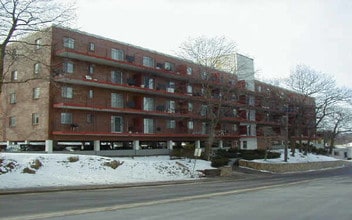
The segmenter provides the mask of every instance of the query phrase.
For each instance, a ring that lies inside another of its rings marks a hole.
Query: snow
[[[0,190],[11,189],[39,187],[61,187],[87,185],[101,185],[152,182],[162,181],[189,180],[200,177],[202,173],[198,170],[212,169],[209,161],[197,160],[181,159],[170,160],[169,156],[137,157],[119,157],[113,158],[98,156],[79,155],[67,154],[42,154],[20,153],[0,153]],[[297,151],[294,158],[289,154],[288,163],[300,163],[322,161],[332,161],[336,160],[335,158],[319,155],[310,154],[306,155]],[[264,160],[254,160],[255,162],[264,163],[285,163],[283,150],[281,150],[281,158]],[[36,174],[23,173],[24,168],[34,171]],[[114,163],[118,167],[114,169],[110,166],[106,166]]]
[[[67,186],[90,185],[121,184],[128,183],[149,182],[162,181],[185,180],[199,178],[201,173],[196,170],[212,169],[209,161],[197,160],[181,159],[172,160],[167,156],[141,157],[133,157],[135,158],[125,157],[113,158],[97,156],[62,154],[41,154],[19,153],[0,153],[0,189],[28,188],[33,187],[50,187]],[[25,168],[35,171],[35,174],[23,173]],[[115,159],[115,165],[121,164],[115,169],[109,166]],[[76,156],[78,161],[73,162]],[[195,164],[195,173],[192,172]],[[34,165],[36,160],[37,166]]]
[[[280,158],[263,160],[252,160],[255,162],[262,163],[300,163],[315,162],[330,161],[334,161],[339,160],[335,158],[322,155],[318,155],[309,153],[306,155],[298,150],[295,151],[295,157],[291,156],[291,152],[289,149],[288,154],[288,161],[286,162],[284,160],[284,150],[280,150],[276,151],[281,153],[281,154]]]

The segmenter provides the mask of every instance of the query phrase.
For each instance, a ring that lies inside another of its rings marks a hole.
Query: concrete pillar
[[[133,149],[136,150],[140,150],[139,140],[134,140],[133,143]]]
[[[222,149],[223,147],[223,140],[219,140],[219,148]]]
[[[53,140],[45,140],[45,152],[50,153],[54,152],[53,151]]]
[[[172,150],[173,150],[173,141],[172,140],[168,140],[167,143],[167,149]]]
[[[200,140],[196,140],[195,143],[195,148],[200,148]]]
[[[100,151],[100,140],[95,140],[94,143],[94,151]]]

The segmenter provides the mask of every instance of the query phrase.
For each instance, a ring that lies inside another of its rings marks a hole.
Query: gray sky
[[[340,86],[352,87],[352,0],[346,0],[98,0],[78,0],[78,17],[77,26],[80,30],[169,54],[174,55],[179,45],[189,37],[208,36],[223,36],[236,42],[238,51],[253,58],[258,78],[263,79],[269,79],[287,76],[292,68],[298,64],[306,64],[318,71],[329,74],[334,76]]]

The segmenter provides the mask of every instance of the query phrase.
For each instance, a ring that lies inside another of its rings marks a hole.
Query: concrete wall
[[[352,162],[343,161],[339,160],[335,161],[313,162],[301,163],[281,163],[277,164],[263,163],[259,163],[251,161],[241,160],[239,162],[239,166],[244,167],[245,167],[257,170],[263,170],[276,173],[295,172],[314,170],[318,170],[321,169],[338,167],[345,166],[352,166]]]

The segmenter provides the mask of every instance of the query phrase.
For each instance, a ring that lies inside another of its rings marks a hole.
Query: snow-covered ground
[[[116,158],[112,158],[97,156],[58,154],[41,154],[19,153],[0,153],[0,189],[39,187],[66,186],[112,184],[164,181],[193,179],[192,176],[199,177],[197,170],[211,169],[210,162],[201,160],[184,160],[170,160],[168,156],[148,157],[138,157],[132,158],[126,157]],[[34,174],[24,173],[24,168],[28,172],[34,171]],[[193,170],[195,164],[195,175],[193,175]],[[119,167],[112,168],[114,165]]]
[[[330,161],[334,161],[338,160],[336,159],[335,158],[322,155],[318,155],[309,153],[306,155],[303,154],[303,152],[299,152],[297,149],[295,152],[295,157],[291,156],[291,152],[289,149],[288,154],[288,163],[300,163],[313,162]],[[259,160],[253,160],[254,162],[267,163],[286,163],[284,160],[284,150],[279,150],[278,152],[282,153],[281,154],[280,158],[275,159]]]
[[[65,154],[41,154],[19,153],[0,153],[0,189],[13,189],[18,188],[41,187],[69,186],[90,185],[118,184],[163,181],[186,180],[198,178],[201,173],[196,170],[212,169],[209,161],[197,160],[198,161],[186,159],[170,160],[168,156],[142,157],[136,157],[132,158],[128,157],[113,158],[98,156],[77,155]],[[322,161],[332,161],[337,159],[320,155],[309,154],[306,156],[297,151],[295,157],[289,156],[288,163],[296,163]],[[277,159],[261,160],[255,160],[256,162],[269,163],[284,163],[284,155],[282,150],[281,157]],[[35,172],[33,175],[27,172]]]

